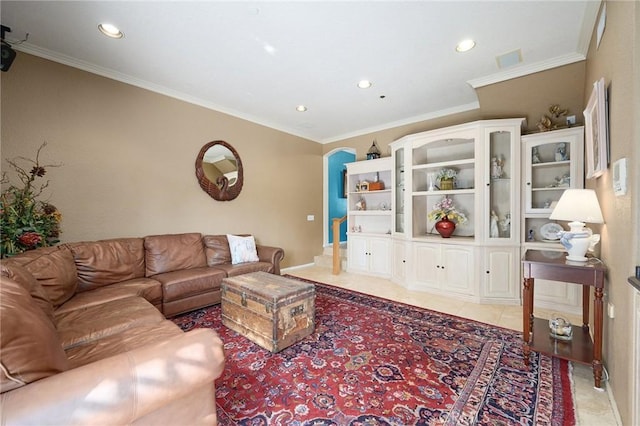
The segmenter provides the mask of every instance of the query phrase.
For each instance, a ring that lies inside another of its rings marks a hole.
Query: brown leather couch
[[[220,302],[220,288],[223,277],[256,271],[280,273],[279,264],[284,255],[281,248],[257,246],[259,262],[233,265],[225,235],[205,236],[195,233],[72,243],[30,251],[2,261],[0,284],[1,343],[0,350],[0,424],[68,425],[77,424],[216,424],[214,381],[224,369],[223,343],[213,330],[201,329],[184,333],[166,317]]]

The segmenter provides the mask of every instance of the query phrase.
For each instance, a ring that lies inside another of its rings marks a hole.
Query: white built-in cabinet
[[[392,209],[392,161],[390,157],[356,162],[347,164],[347,234],[348,244],[347,271],[387,277],[391,277],[392,251],[391,245]]]
[[[393,237],[392,242],[392,274],[391,278],[394,282],[401,283],[405,283],[408,275],[408,267],[410,263],[408,257],[409,253],[407,249],[407,243],[404,241]]]
[[[476,292],[474,286],[474,277],[475,273],[474,266],[474,246],[417,242],[413,244],[414,258],[421,260],[415,264],[415,274],[412,289],[429,290],[444,293],[454,293],[461,296],[473,296]]]
[[[402,251],[393,255],[393,280],[411,289],[456,296],[463,299],[491,303],[520,303],[519,263],[520,243],[519,233],[520,225],[520,142],[522,119],[505,119],[480,121],[406,136],[391,144],[393,164],[393,249]],[[444,239],[435,231],[435,221],[429,219],[428,214],[443,197],[448,197],[468,218],[467,224],[457,226],[452,238]],[[436,177],[439,171],[446,168],[453,168],[457,173],[455,184],[452,189],[440,189],[440,183]]]
[[[565,222],[549,220],[549,218],[555,204],[567,188],[584,188],[584,127],[575,127],[522,136],[522,194],[522,224],[521,229],[522,255],[529,249],[543,250],[556,253],[561,257],[564,249],[558,240],[550,240],[546,237],[545,227],[555,222],[566,230],[570,229]],[[581,286],[539,279],[535,281],[535,306],[579,315],[582,311],[582,303]]]
[[[351,235],[348,239],[348,270],[351,272],[368,273],[381,276],[390,276],[391,262],[391,241],[389,237],[364,236],[359,236]]]
[[[388,277],[409,289],[446,295],[481,303],[519,304],[521,300],[521,256],[529,248],[563,251],[558,241],[545,241],[540,232],[549,219],[554,204],[568,187],[583,187],[584,128],[577,127],[521,136],[522,118],[479,121],[405,136],[391,144],[391,157],[348,164],[348,271]],[[574,312],[582,306],[578,287],[536,280],[536,306]],[[450,198],[469,220],[466,224],[457,227],[451,238],[442,238],[435,230],[434,223],[427,215],[444,196]],[[457,176],[453,189],[441,189],[436,173],[445,168],[455,168]],[[385,189],[362,189],[361,182],[383,181]]]

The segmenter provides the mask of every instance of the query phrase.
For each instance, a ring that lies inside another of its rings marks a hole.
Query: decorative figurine
[[[366,201],[364,198],[360,198],[360,199],[356,204],[355,206],[357,210],[362,211],[366,210]]]
[[[535,145],[532,149],[532,163],[535,164],[541,163],[540,157],[539,156],[538,149]]]
[[[568,157],[566,148],[566,144],[563,142],[557,144],[555,156],[555,161],[564,161],[568,160]]]
[[[562,109],[558,104],[554,104],[549,107],[549,111],[555,119],[556,118],[560,118],[558,117],[564,116],[568,113],[568,109]]]
[[[498,157],[492,157],[491,162],[491,176],[493,179],[497,179],[502,178],[504,174],[503,170],[504,160]]]
[[[505,216],[504,220],[500,221],[500,224],[503,234],[509,236],[510,229],[511,223],[511,214],[507,213]]]
[[[367,160],[376,159],[381,157],[381,153],[377,145],[376,140],[374,140],[366,155]]]
[[[543,132],[551,130],[555,128],[551,120],[551,118],[546,115],[543,115],[540,120],[537,124],[537,127],[540,132]]]
[[[561,187],[566,188],[570,187],[570,173],[568,172],[562,176],[558,182],[558,187]]]
[[[499,236],[498,221],[498,217],[495,211],[493,210],[491,211],[490,228],[490,237],[493,238],[498,238]]]

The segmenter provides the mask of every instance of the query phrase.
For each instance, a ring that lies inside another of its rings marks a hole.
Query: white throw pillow
[[[231,254],[232,264],[237,264],[249,262],[255,262],[259,261],[254,237],[252,236],[244,237],[227,234],[227,237]]]

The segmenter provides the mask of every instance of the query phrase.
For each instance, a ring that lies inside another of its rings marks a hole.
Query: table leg
[[[582,328],[587,331],[589,327],[589,316],[590,286],[583,285],[583,293],[582,297],[583,301],[583,313]]]
[[[595,293],[594,300],[594,330],[593,363],[592,361],[595,384],[595,388],[600,388],[602,375],[602,363],[603,317],[603,289],[596,287],[594,293]]]
[[[530,350],[531,336],[533,321],[533,296],[534,278],[524,278],[523,285],[523,353],[525,365],[529,365],[530,359]]]

